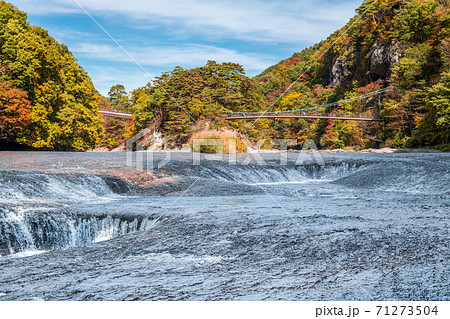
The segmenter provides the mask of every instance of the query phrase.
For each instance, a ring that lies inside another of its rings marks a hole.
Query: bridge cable
[[[344,104],[359,100],[364,100],[369,97],[375,96],[379,96],[395,86],[394,85],[378,90],[374,91],[352,98],[332,103],[325,104],[317,106],[307,108],[291,110],[284,111],[268,112],[269,111],[261,112],[232,112],[226,111],[222,113],[232,114],[255,115],[263,115],[267,113],[274,114],[285,114],[302,112],[311,111],[323,108],[332,107],[338,106]],[[365,102],[364,107],[365,109]]]

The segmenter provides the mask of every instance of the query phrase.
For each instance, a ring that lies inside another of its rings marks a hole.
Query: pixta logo
[[[298,145],[298,140],[294,139],[260,139],[255,144],[246,139],[241,140],[248,152],[238,154],[237,139],[215,139],[201,138],[191,140],[191,152],[184,151],[183,160],[194,165],[201,165],[202,161],[210,159],[219,160],[226,162],[230,165],[239,165],[243,166],[251,164],[267,165],[264,155],[265,151],[262,150],[263,145],[269,145],[278,152],[271,153],[271,161],[278,158],[280,165],[302,165],[306,163],[315,163],[321,166],[326,165],[316,145],[312,139],[309,139],[304,142],[300,151],[288,151],[289,147],[293,147]],[[173,158],[174,151],[155,150],[153,146],[155,142],[155,133],[148,129],[146,129],[129,139],[126,143],[126,165],[150,173],[162,168],[168,164]],[[158,143],[163,146],[167,144],[170,140],[166,138],[159,138]]]

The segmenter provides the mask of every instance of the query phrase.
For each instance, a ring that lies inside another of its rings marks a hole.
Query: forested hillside
[[[232,128],[251,135],[252,131],[250,123],[228,123],[219,116],[222,111],[238,111],[244,108],[249,111],[259,111],[263,109],[263,101],[259,86],[256,81],[245,76],[243,67],[234,63],[224,63],[220,64],[213,61],[208,61],[207,65],[189,70],[185,70],[179,67],[158,77],[153,83],[132,92],[132,101],[134,114],[133,118],[134,122],[130,133],[136,133],[149,126],[157,132],[161,133],[170,140],[167,146],[180,146],[187,142],[193,132],[210,129]],[[258,133],[254,129],[254,134]]]
[[[56,42],[45,30],[27,23],[27,15],[8,3],[0,0],[0,148],[13,148],[19,145],[40,148],[74,150],[85,150],[94,148],[99,142],[102,135],[101,117],[98,112],[98,106],[100,97],[87,74],[78,64],[67,47]]]
[[[375,138],[389,146],[402,147],[439,146],[447,148],[450,141],[450,19],[449,2],[445,0],[366,0],[357,10],[357,14],[346,26],[332,34],[328,39],[289,58],[269,68],[256,77],[261,86],[266,102],[276,110],[282,110],[293,107],[298,108],[332,102],[369,92],[379,88],[395,84],[394,90],[381,101],[382,113],[385,120],[381,125],[372,125],[330,120],[310,122],[293,120],[276,121],[275,135],[287,137],[312,137],[324,147],[370,146]],[[358,113],[362,107],[358,101],[342,105],[338,112],[347,113]],[[287,94],[281,95],[306,69],[306,72]]]

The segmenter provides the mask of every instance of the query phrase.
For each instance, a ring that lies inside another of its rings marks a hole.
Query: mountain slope
[[[275,134],[283,131],[285,137],[312,137],[324,147],[369,146],[374,139],[382,140],[386,145],[400,147],[434,146],[439,145],[445,149],[450,141],[450,89],[448,85],[450,74],[450,21],[449,2],[445,0],[366,0],[357,10],[357,15],[343,28],[332,34],[328,39],[289,58],[269,68],[256,77],[259,82],[268,105],[277,110],[306,107],[335,101],[366,93],[376,89],[390,85],[395,85],[395,89],[381,101],[382,113],[386,119],[381,126],[330,121],[318,121],[312,124],[299,121],[278,121]],[[338,111],[344,113],[356,113],[362,110],[359,101],[342,105]],[[287,93],[283,94],[286,90],[306,69],[307,71]]]

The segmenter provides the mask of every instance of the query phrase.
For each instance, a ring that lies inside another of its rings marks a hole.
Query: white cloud
[[[129,91],[145,85],[152,80],[143,71],[136,68],[130,68],[124,69],[123,67],[119,68],[109,67],[88,66],[86,69],[89,73],[94,83],[96,88],[103,96],[107,96],[107,94],[112,86],[116,84],[121,84],[125,85],[126,90]],[[150,74],[153,78],[156,75]]]
[[[131,56],[144,66],[155,67],[159,67],[163,66],[171,68],[177,66],[181,66],[186,68],[204,65],[209,60],[214,60],[218,62],[232,62],[242,64],[249,70],[262,70],[271,65],[275,61],[269,57],[252,53],[240,53],[234,50],[211,46],[183,44],[179,46],[152,46],[127,49]],[[81,55],[90,58],[118,62],[133,62],[119,47],[114,45],[96,44],[84,42],[77,45],[72,45],[71,50],[76,56]]]
[[[41,1],[31,0],[11,0],[7,2],[9,2],[16,6],[20,10],[33,14],[54,14],[77,13],[79,12],[79,8],[74,1],[56,0],[45,0]]]
[[[189,45],[174,47],[157,47],[135,48],[129,50],[130,55],[134,57],[145,69],[150,74],[148,75],[136,65],[130,59],[119,47],[112,45],[85,43],[81,43],[71,48],[72,52],[78,57],[87,60],[83,64],[94,82],[98,91],[102,94],[106,96],[111,86],[120,83],[125,85],[127,90],[131,90],[143,86],[162,73],[154,70],[163,70],[168,71],[179,65],[185,68],[195,67],[205,65],[208,60],[214,60],[218,62],[235,62],[244,65],[248,75],[253,76],[274,63],[274,61],[264,57],[253,54],[244,54],[231,50],[211,46]],[[112,66],[97,66],[87,61],[103,61],[117,62],[110,64]]]
[[[188,34],[193,33],[210,37],[240,39],[258,42],[277,42],[292,43],[305,41],[315,42],[325,37],[331,32],[340,27],[352,16],[356,7],[360,4],[361,0],[347,0],[341,1],[321,0],[273,1],[251,0],[247,1],[233,0],[210,1],[206,0],[153,0],[149,1],[135,0],[120,1],[102,0],[75,0],[95,16],[123,15],[135,22],[137,28],[151,27],[155,24],[163,24],[175,34]],[[35,0],[16,0],[12,2],[22,9],[35,14],[70,13],[76,13],[84,14],[73,0],[47,0],[44,5]]]

